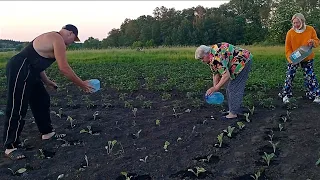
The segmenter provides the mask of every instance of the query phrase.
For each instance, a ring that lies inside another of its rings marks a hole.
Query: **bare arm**
[[[213,86],[216,86],[219,82],[221,78],[219,73],[215,74],[213,76]]]
[[[78,86],[82,87],[86,86],[82,80],[77,76],[69,65],[66,58],[66,46],[64,43],[63,39],[60,36],[58,39],[57,37],[53,44],[54,53],[60,72],[75,84]]]
[[[45,72],[46,71],[42,71],[40,74],[41,80],[44,81],[42,82],[46,84],[50,81]]]
[[[216,90],[217,92],[223,85],[224,87],[224,85],[230,78],[230,73],[227,69],[223,75],[222,73],[222,76],[218,84],[217,83],[214,87]]]

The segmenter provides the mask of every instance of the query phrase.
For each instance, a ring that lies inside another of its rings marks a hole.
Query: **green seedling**
[[[134,117],[136,117],[137,109],[138,108],[133,108],[132,112],[133,112]]]
[[[248,113],[244,113],[245,118],[246,116],[246,121],[249,122],[250,122],[249,116],[251,115]]]
[[[127,97],[127,93],[123,93],[119,94],[119,100],[123,100]]]
[[[144,101],[142,105],[142,108],[147,108],[151,109],[152,107],[152,101],[148,100],[149,101]]]
[[[200,161],[205,162],[209,162],[211,158],[213,155],[214,154],[211,154],[205,157],[207,158],[204,159],[200,159]]]
[[[251,115],[255,114],[254,113],[255,107],[254,105],[251,109],[249,107],[248,110],[249,110]]]
[[[264,170],[265,169],[260,169],[258,172],[253,175],[250,176],[255,180],[258,180],[259,179],[261,175]]]
[[[274,154],[276,150],[277,145],[278,147],[279,142],[275,143],[274,143],[271,141],[268,142],[272,145]]]
[[[192,169],[188,169],[188,171],[193,173],[198,177],[200,173],[206,172],[206,170],[204,168],[200,167],[196,167],[196,172]]]
[[[279,127],[279,131],[282,131],[283,127],[284,128],[282,124],[280,122]]]
[[[160,120],[158,118],[156,121],[156,125],[159,126],[160,126]]]
[[[241,121],[237,122],[237,124],[239,129],[243,129],[245,126],[246,125],[242,122]]]
[[[89,130],[84,129],[80,130],[80,133],[87,133],[93,135],[100,135],[100,133],[93,133],[92,128],[91,126],[87,126],[87,129]]]
[[[76,126],[73,124],[74,119],[70,116],[67,116],[67,121],[71,122],[70,123],[71,128],[72,128]]]
[[[89,165],[88,158],[86,154],[84,157],[84,158],[86,162],[86,166],[83,167],[88,167]]]
[[[268,154],[265,152],[264,151],[264,156],[261,157],[264,159],[268,166],[270,165],[270,163],[271,159],[276,155],[274,153]]]
[[[163,102],[164,101],[171,99],[169,98],[171,98],[171,94],[170,94],[166,92],[164,92],[161,97]]]
[[[60,174],[57,178],[57,180],[64,178],[64,174]]]
[[[227,130],[223,130],[223,132],[226,132],[228,137],[230,137],[231,139],[232,135],[233,131],[234,131],[235,127],[228,126]]]
[[[62,108],[59,108],[58,112],[60,112],[56,115],[60,118],[62,117]]]
[[[192,135],[195,131],[196,126],[194,125],[191,133]]]
[[[274,134],[273,130],[271,130],[271,134],[268,135],[270,139],[270,141],[273,141]]]
[[[290,117],[291,112],[287,110],[287,114],[286,112],[287,116],[288,120]]]
[[[13,175],[22,174],[26,172],[28,170],[25,168],[21,168],[16,171],[14,171],[10,168],[7,169],[10,170],[12,174]]]
[[[140,129],[137,133],[133,134],[136,138],[139,138],[140,136],[140,134],[142,130]]]
[[[134,101],[131,100],[127,100],[129,101],[125,101],[124,104],[125,108],[129,108],[132,109],[133,107],[132,102]]]
[[[40,156],[39,154],[38,158],[43,159],[47,156],[44,155],[44,153],[42,149],[39,149]]]
[[[146,98],[142,95],[138,95],[137,97],[136,95],[136,99],[140,100],[144,100]]]
[[[94,120],[96,120],[96,117],[99,115],[99,111],[95,111],[93,114]]]
[[[282,116],[281,119],[282,119],[285,124],[288,119],[287,116]]]
[[[320,158],[316,161],[315,165],[318,166],[319,166],[320,162]]]
[[[121,175],[125,176],[125,179],[128,180],[132,180],[130,179],[134,176],[128,176],[128,173],[126,172],[121,172]]]
[[[165,151],[168,151],[168,147],[170,144],[170,142],[166,141],[165,141],[163,149],[164,147]]]
[[[219,147],[222,147],[223,139],[224,133],[222,133],[217,136],[217,137],[219,144],[215,144],[215,145],[219,145]]]
[[[143,159],[139,159],[140,162],[142,162],[146,163],[148,156],[147,156]]]
[[[107,154],[109,155],[112,151],[113,148],[117,142],[117,140],[112,140],[114,141],[108,141],[108,145],[106,146],[105,147],[106,151],[107,149]]]
[[[319,166],[320,162],[320,158],[316,161],[315,165],[318,166]]]

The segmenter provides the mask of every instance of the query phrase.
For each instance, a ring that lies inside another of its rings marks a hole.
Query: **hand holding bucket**
[[[89,84],[94,88],[93,92],[98,92],[96,91],[100,90],[100,81],[97,79],[91,79],[90,81],[89,79]]]
[[[208,104],[221,104],[224,100],[224,95],[222,93],[218,92],[215,92],[209,95],[205,95],[205,99]]]

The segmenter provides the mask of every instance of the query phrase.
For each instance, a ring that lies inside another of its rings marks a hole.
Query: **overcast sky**
[[[175,8],[176,10],[180,10],[198,6],[199,5],[206,7],[219,7],[222,3],[227,3],[230,1],[214,1],[209,1],[19,1],[0,1],[0,5],[1,9],[0,14],[0,39],[10,39],[20,41],[30,41],[40,34],[49,31],[58,31],[64,24],[73,24],[77,26],[79,30],[79,37],[82,42],[91,36],[100,40],[107,37],[107,33],[113,28],[119,28],[125,18],[135,19],[142,15],[152,15],[153,11],[156,7],[164,6],[168,8]]]

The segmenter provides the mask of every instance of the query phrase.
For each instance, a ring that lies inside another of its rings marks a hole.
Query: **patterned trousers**
[[[306,88],[306,90],[305,94],[308,99],[312,99],[316,96],[319,96],[320,92],[319,89],[319,85],[318,81],[314,72],[313,59],[306,62],[300,62],[301,66],[304,71],[304,84]],[[296,73],[297,67],[298,69],[299,64],[294,65],[289,63],[287,68],[285,84],[284,85],[281,92],[279,94],[280,97],[288,96],[289,98],[293,96],[292,89],[292,84]]]

